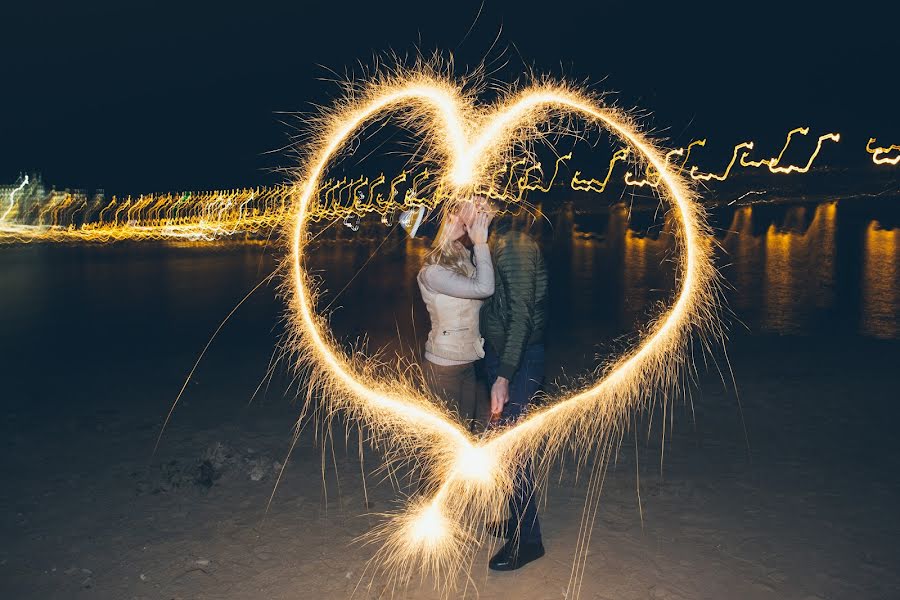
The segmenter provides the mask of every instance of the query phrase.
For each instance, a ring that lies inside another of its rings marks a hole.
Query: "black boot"
[[[516,570],[527,564],[544,556],[545,552],[544,548],[541,542],[524,542],[520,543],[518,539],[511,539],[505,543],[503,547],[489,560],[489,569],[496,571],[509,571]]]

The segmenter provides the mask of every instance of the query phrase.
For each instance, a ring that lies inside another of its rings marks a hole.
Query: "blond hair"
[[[439,265],[466,277],[471,277],[473,274],[474,266],[472,262],[470,251],[458,240],[449,241],[448,243],[440,243],[440,236],[437,237],[431,250],[427,255],[425,259],[425,266]]]
[[[446,228],[448,224],[448,218],[456,206],[445,206],[441,225],[436,235],[431,249],[425,259],[425,267],[432,265],[439,265],[466,277],[470,277],[475,273],[470,251],[458,240],[448,239]]]

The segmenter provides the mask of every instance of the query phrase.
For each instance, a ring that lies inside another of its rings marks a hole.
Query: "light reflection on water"
[[[752,206],[737,209],[721,243],[732,263],[723,271],[735,289],[728,295],[730,304],[738,315],[744,317],[752,329],[788,334],[815,333],[817,329],[838,329],[854,331],[867,336],[896,340],[899,334],[900,310],[897,237],[900,233],[900,226],[886,231],[879,221],[853,213],[840,216],[839,202],[834,201],[817,204],[784,207],[774,222],[769,222],[762,234],[754,231]]]
[[[900,227],[889,230],[882,229],[879,223],[872,221],[866,229],[863,273],[863,302],[861,327],[864,334],[876,337],[897,339],[900,332],[900,324],[897,317],[900,312],[900,290],[898,284],[900,273],[898,266],[898,256],[900,248]]]
[[[749,328],[751,334],[820,335],[838,334],[900,340],[900,202],[897,198],[874,201],[845,201],[782,205],[762,205],[716,209],[710,216],[719,248],[717,260],[727,285],[726,299],[736,319],[732,329]],[[0,327],[18,343],[24,339],[42,339],[33,333],[59,326],[61,318],[74,341],[78,335],[107,340],[97,323],[111,322],[134,332],[144,331],[147,322],[194,320],[203,324],[203,335],[278,263],[271,246],[173,247],[141,244],[105,246],[34,246],[0,248]],[[673,223],[651,210],[632,212],[620,205],[601,213],[581,213],[567,205],[551,212],[535,234],[541,238],[551,276],[551,301],[548,344],[561,348],[577,348],[591,365],[591,355],[621,348],[673,296],[675,279]],[[338,238],[316,244],[309,260],[323,282],[322,307],[329,305],[335,333],[349,344],[367,336],[373,347],[400,345],[405,351],[416,348],[428,324],[414,279],[429,247],[421,240],[410,240],[377,224],[356,233],[339,229]],[[269,288],[256,293],[270,315],[255,314],[260,332],[270,332],[284,307]],[[107,341],[125,344],[112,328]],[[170,341],[160,331],[158,345],[163,348]],[[141,334],[155,339],[156,329]],[[586,365],[571,365],[576,372]]]
[[[730,207],[714,210],[710,216],[718,246],[717,259],[726,283],[726,301],[734,317],[732,329],[748,328],[751,334],[807,335],[854,335],[900,340],[900,225],[895,200]],[[575,372],[591,365],[594,356],[615,352],[670,301],[674,292],[676,251],[671,220],[653,211],[630,211],[624,206],[615,206],[603,213],[578,213],[570,205],[548,214],[547,223],[532,232],[542,240],[551,278],[551,304],[547,344],[583,355],[583,361],[566,361]],[[333,316],[333,328],[347,340],[366,334],[376,348],[401,338],[408,349],[428,325],[413,279],[428,247],[421,241],[400,241],[394,242],[322,243],[311,262],[321,270],[330,291],[340,289],[375,252],[375,256],[338,300],[341,307]]]
[[[781,333],[800,333],[816,324],[810,322],[817,312],[829,310],[834,304],[835,292],[836,224],[837,202],[827,202],[812,207],[804,206],[787,207],[781,224],[771,223],[762,235],[755,236],[752,227],[752,207],[743,207],[737,210],[721,245],[733,259],[735,293],[730,296],[732,306],[739,314],[753,312],[756,307],[763,308],[757,324],[760,328]],[[807,216],[811,211],[813,215],[807,227]]]

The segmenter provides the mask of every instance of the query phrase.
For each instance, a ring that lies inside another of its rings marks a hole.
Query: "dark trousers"
[[[545,361],[543,343],[527,346],[518,369],[509,383],[509,401],[503,409],[500,426],[513,423],[522,415],[536,393],[543,388]],[[538,517],[533,466],[529,460],[516,476],[514,490],[509,502],[511,524],[518,526],[521,543],[532,543],[541,542],[541,531]],[[486,348],[485,367],[489,384],[493,386],[499,366],[499,357],[489,343]]]
[[[471,432],[475,426],[477,401],[479,396],[474,363],[468,363],[460,365],[439,365],[426,360],[424,370],[426,383],[431,392],[441,400],[460,420]]]

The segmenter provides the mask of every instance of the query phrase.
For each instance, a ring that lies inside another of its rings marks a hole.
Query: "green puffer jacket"
[[[529,235],[517,231],[495,232],[491,241],[492,256],[495,273],[495,294],[482,305],[480,317],[481,334],[500,356],[498,375],[510,379],[518,369],[526,346],[544,342],[547,305],[547,273],[540,247]]]

